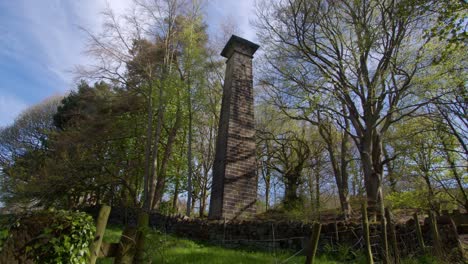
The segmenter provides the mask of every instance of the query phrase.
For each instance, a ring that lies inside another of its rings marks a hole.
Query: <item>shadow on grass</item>
[[[289,258],[295,253],[285,251],[276,253],[274,256],[273,252],[253,250],[248,248],[232,249],[217,246],[206,242],[196,241],[165,234],[155,230],[151,230],[147,236],[146,249],[147,258],[152,260],[152,263],[177,264],[183,264],[187,263],[198,264],[243,264],[282,263],[288,258],[287,264],[301,264],[305,262],[305,256],[296,256]],[[111,226],[107,228],[104,237],[104,241],[115,243],[119,241],[123,227],[117,226]],[[357,264],[366,262],[361,258],[346,262],[340,262],[331,256],[322,255],[317,257],[315,263],[322,264],[355,263]],[[405,264],[432,264],[439,263],[431,257],[426,256],[407,258],[401,262]],[[98,264],[109,264],[113,263],[113,258],[98,259]]]

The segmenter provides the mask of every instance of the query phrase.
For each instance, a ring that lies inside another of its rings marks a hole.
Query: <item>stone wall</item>
[[[243,246],[266,250],[277,249],[284,249],[297,251],[305,247],[311,234],[312,224],[293,221],[276,222],[272,221],[235,221],[229,222],[187,218],[183,216],[166,216],[153,212],[150,216],[150,225],[154,228],[166,233],[228,247],[238,247]],[[319,242],[318,253],[338,249],[339,245],[345,246],[354,251],[364,248],[363,231],[360,223],[353,223],[337,222],[323,225]],[[418,245],[414,220],[410,220],[406,223],[396,225],[397,240],[401,255],[406,256],[422,252]],[[109,220],[109,224],[121,224],[125,223],[136,224],[136,212],[132,210],[113,208]],[[457,247],[457,239],[449,225],[442,221],[439,226],[441,238],[448,252]],[[378,255],[380,251],[379,247],[380,241],[380,225],[376,224],[370,227],[374,254]],[[432,245],[432,237],[428,223],[421,225],[426,245]],[[93,215],[97,215],[98,209],[87,210]]]

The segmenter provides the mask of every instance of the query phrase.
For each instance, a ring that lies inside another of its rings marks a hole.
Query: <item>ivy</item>
[[[95,228],[94,222],[92,217],[83,212],[73,211],[67,211],[62,210],[58,211],[54,211],[40,212],[40,217],[46,216],[50,219],[47,226],[43,229],[39,235],[29,241],[25,248],[25,253],[35,260],[39,263],[59,263],[82,264],[87,263],[90,255],[89,248],[94,238]]]

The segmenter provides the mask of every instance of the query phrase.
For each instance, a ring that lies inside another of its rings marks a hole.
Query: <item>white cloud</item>
[[[9,84],[0,84],[0,125],[11,123],[16,115],[28,105],[36,103],[52,94],[70,89],[73,85],[73,76],[71,72],[76,65],[85,65],[90,64],[92,60],[84,54],[87,37],[86,33],[80,30],[80,25],[93,32],[99,32],[102,24],[102,12],[108,5],[119,15],[132,6],[132,0],[50,0],[46,1],[28,0],[16,0],[14,1],[0,1],[0,6],[5,15],[0,21],[0,58],[4,57],[12,58],[9,62],[13,62],[18,75],[13,75]],[[206,18],[210,28],[216,32],[224,18],[228,16],[232,17],[242,31],[242,36],[255,42],[256,38],[255,33],[249,21],[255,18],[254,9],[254,0],[208,0]],[[25,87],[22,92],[18,92],[18,83],[15,79],[21,79]],[[4,70],[0,62],[0,71]]]
[[[6,47],[3,52],[23,57],[27,57],[34,60],[58,80],[66,87],[54,87],[54,91],[69,90],[73,77],[71,73],[75,66],[89,64],[92,60],[84,54],[87,36],[79,27],[83,27],[93,32],[99,32],[102,24],[102,17],[101,12],[108,6],[118,14],[124,12],[132,6],[132,0],[69,0],[65,1],[61,0],[38,1],[30,0],[16,0],[6,4],[9,12],[13,12],[14,20],[7,25],[0,26],[3,40],[0,40],[0,46]],[[255,33],[248,21],[254,18],[254,0],[208,0],[208,4],[212,7],[207,14],[207,20],[215,25],[209,25],[217,30],[223,18],[229,16],[234,18],[245,38],[255,40]]]
[[[36,103],[55,93],[59,93],[73,88],[73,76],[72,71],[76,65],[88,64],[90,58],[83,54],[88,36],[79,27],[84,27],[92,31],[98,32],[102,24],[101,13],[107,6],[106,0],[50,0],[46,1],[26,0],[16,0],[14,1],[0,1],[0,7],[3,13],[0,19],[0,59],[4,60],[0,65],[0,75],[5,77],[0,83],[0,126],[11,123],[18,114],[29,105]],[[108,0],[110,7],[120,13],[131,4],[131,0]]]
[[[18,115],[27,108],[28,105],[25,102],[18,98],[14,96],[8,95],[0,95],[0,127],[3,127],[11,124]]]
[[[86,34],[78,27],[84,27],[92,31],[99,31],[102,22],[100,14],[106,6],[106,0],[59,1],[59,0],[43,1],[16,0],[6,4],[9,13],[14,19],[8,21],[8,25],[0,26],[3,40],[0,44],[7,47],[4,53],[15,54],[18,58],[26,55],[32,60],[36,61],[53,76],[64,84],[71,85],[72,77],[71,71],[75,65],[85,64],[90,60],[83,53],[86,42]],[[114,0],[110,3],[110,7],[120,12],[130,5],[131,1],[121,0]],[[71,87],[55,87],[54,90],[65,90]]]
[[[224,0],[208,0],[207,20],[211,23],[207,26],[212,27],[215,31],[219,30],[219,26],[222,22],[222,21],[228,17],[233,18],[235,22],[239,28],[241,32],[243,37],[249,40],[254,41],[256,40],[256,36],[255,31],[253,27],[250,23],[251,19],[255,19],[255,0],[232,0],[228,1]]]

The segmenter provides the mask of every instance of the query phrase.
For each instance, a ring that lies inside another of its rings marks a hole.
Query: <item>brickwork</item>
[[[233,35],[226,45],[221,55],[227,58],[226,73],[224,86],[220,119],[213,172],[213,180],[211,196],[209,219],[245,219],[251,217],[256,211],[255,205],[257,196],[257,186],[255,152],[255,139],[253,97],[252,57],[259,45]]]

